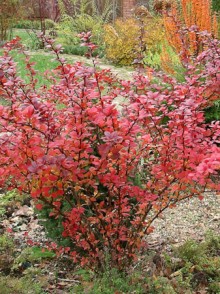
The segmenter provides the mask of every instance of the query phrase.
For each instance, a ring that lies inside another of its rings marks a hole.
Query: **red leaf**
[[[38,210],[42,210],[43,206],[41,203],[39,203],[35,205],[36,209]]]

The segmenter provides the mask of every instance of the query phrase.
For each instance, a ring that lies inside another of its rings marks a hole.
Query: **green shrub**
[[[208,293],[213,294],[219,294],[220,292],[220,282],[211,282],[208,289]]]
[[[207,233],[206,240],[206,254],[208,254],[210,256],[219,256],[220,254],[220,236],[217,236],[212,233]]]
[[[96,44],[99,45],[101,45],[103,41],[103,33],[104,35],[103,24],[104,24],[101,18],[97,17],[93,17],[89,15],[85,14],[82,14],[73,19],[73,30],[78,33],[91,31],[90,32],[92,33],[92,37],[91,41]]]
[[[195,264],[199,263],[204,256],[205,254],[205,248],[204,244],[198,244],[196,241],[192,240],[188,240],[181,246],[177,249],[177,256],[182,259],[186,262],[189,262]]]
[[[219,10],[220,12],[220,4],[219,0],[212,0],[212,8],[213,10],[218,12]]]
[[[87,50],[87,48],[83,46],[80,46],[80,44],[78,45],[64,45],[63,49],[63,53],[67,54],[71,54],[75,55],[84,56],[86,54]]]
[[[220,237],[212,234],[209,234],[204,242],[200,243],[190,240],[185,243],[177,249],[177,256],[181,258],[185,263],[181,269],[182,279],[178,278],[179,283],[186,286],[186,281],[188,285],[190,284],[193,289],[199,288],[202,284],[206,284],[209,288],[211,293],[214,293],[212,289],[218,286],[220,281],[220,259],[219,255],[220,249]],[[219,292],[214,292],[215,293]]]
[[[56,241],[57,244],[61,246],[71,246],[71,240],[68,238],[63,238],[62,236],[63,228],[62,223],[62,219],[63,218],[59,217],[55,219],[49,218],[49,216],[52,211],[50,207],[49,206],[45,206],[43,210],[37,211],[39,220],[40,220],[41,225],[42,225],[45,227],[46,231],[48,237],[55,241]],[[66,201],[63,207],[63,211],[64,211],[68,208],[68,204]]]
[[[91,31],[93,36],[92,40],[95,44],[99,45],[99,49],[97,50],[96,55],[101,55],[103,50],[103,32],[102,23],[101,19],[96,17],[94,18],[89,15],[85,14],[81,14],[73,18],[67,15],[63,16],[61,21],[56,25],[57,43],[62,44],[64,49],[63,52],[69,54],[81,55],[82,56],[85,54],[87,49],[83,46],[81,46],[81,42],[79,37],[77,35],[82,32],[86,32]]]
[[[209,123],[213,121],[218,120],[219,122],[220,118],[220,100],[216,101],[215,101],[212,106],[208,107],[205,111],[206,122]]]
[[[33,20],[25,19],[21,19],[13,25],[14,28],[21,29],[29,29],[40,30],[41,28],[41,24],[40,20]],[[54,21],[50,19],[46,19],[45,22],[46,31],[47,30],[54,29],[55,25],[55,23]]]
[[[149,292],[147,293],[154,294],[176,294],[176,292],[173,288],[168,278],[159,276],[149,280]]]
[[[13,27],[19,29],[32,29],[39,30],[40,28],[40,22],[38,21],[33,21],[25,19],[21,20],[20,20],[16,23],[15,23]]]
[[[54,29],[56,24],[53,20],[49,19],[46,19],[45,22],[46,30]]]

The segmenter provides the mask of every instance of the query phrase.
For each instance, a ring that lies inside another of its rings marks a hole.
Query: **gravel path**
[[[202,241],[208,231],[212,232],[217,235],[220,234],[220,195],[210,192],[206,192],[202,201],[197,198],[194,198],[178,203],[176,208],[166,210],[160,219],[155,220],[153,225],[155,228],[154,232],[148,236],[149,244],[151,247],[159,248],[161,247],[171,251],[172,246],[178,246],[182,244],[189,239],[194,239],[198,241]]]

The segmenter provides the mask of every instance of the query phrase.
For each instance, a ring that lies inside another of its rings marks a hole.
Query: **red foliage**
[[[178,201],[194,196],[200,197],[205,187],[219,189],[219,185],[212,183],[210,177],[220,165],[220,149],[217,145],[219,141],[220,130],[219,121],[207,127],[204,122],[204,114],[203,110],[210,98],[216,99],[219,92],[220,82],[219,77],[220,53],[218,40],[209,40],[206,51],[199,55],[194,66],[189,66],[186,75],[186,82],[179,84],[176,80],[164,75],[159,76],[157,84],[142,75],[137,75],[133,81],[120,81],[107,70],[97,71],[95,64],[93,69],[78,62],[73,65],[67,64],[59,54],[61,47],[55,47],[53,41],[47,39],[48,47],[52,48],[61,64],[55,69],[51,78],[53,82],[52,86],[36,88],[35,72],[27,56],[27,71],[30,76],[30,83],[25,83],[18,75],[9,51],[17,44],[16,40],[7,44],[0,60],[0,72],[4,72],[4,78],[0,82],[1,87],[8,102],[8,106],[0,106],[0,186],[15,188],[26,193],[30,193],[36,202],[36,207],[41,210],[45,204],[51,206],[51,217],[61,217],[63,221],[63,237],[70,237],[73,247],[68,250],[75,261],[84,265],[102,267],[107,253],[111,263],[120,268],[134,259],[137,251],[144,245],[143,236],[153,231],[152,222],[168,207],[173,207]],[[114,103],[116,97],[125,97],[127,102],[121,105],[120,112]],[[89,43],[89,37],[84,36],[85,42]]]

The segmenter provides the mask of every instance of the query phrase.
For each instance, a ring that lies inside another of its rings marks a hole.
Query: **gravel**
[[[176,207],[172,209],[168,209],[163,213],[162,217],[157,219],[153,224],[155,228],[153,232],[147,238],[150,247],[157,248],[163,248],[169,251],[172,250],[172,246],[177,247],[182,244],[189,239],[193,239],[199,241],[204,240],[205,236],[209,231],[216,235],[220,234],[220,196],[212,192],[206,192],[202,201],[197,198],[192,198],[179,203],[178,203]]]

